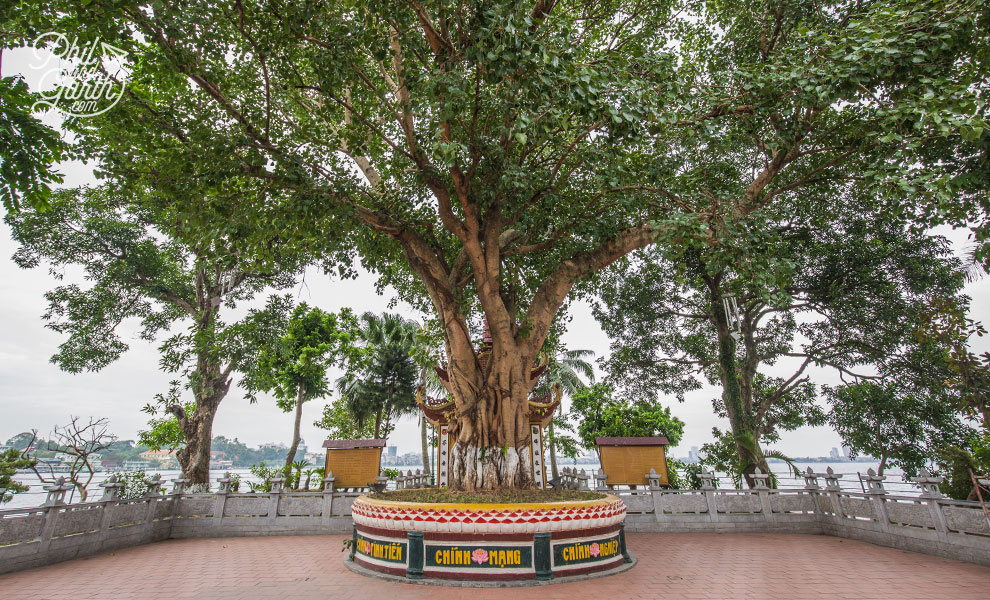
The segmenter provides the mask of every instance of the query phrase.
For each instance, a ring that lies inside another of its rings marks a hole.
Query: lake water
[[[814,472],[823,473],[828,466],[832,466],[835,473],[844,475],[840,482],[842,489],[848,491],[863,491],[858,473],[865,474],[869,468],[877,469],[877,463],[838,461],[834,463],[812,463],[798,462],[794,464],[803,472],[810,466]],[[15,480],[30,486],[29,491],[15,495],[12,501],[1,506],[0,509],[21,508],[41,505],[46,497],[44,486],[33,473],[17,473]],[[918,495],[921,491],[912,484],[903,481],[901,469],[888,468],[885,474],[889,476],[884,485],[891,493],[905,495]],[[778,477],[778,485],[782,488],[804,488],[804,478],[795,478],[784,463],[770,463],[771,468]],[[257,480],[247,468],[224,471],[211,471],[210,479],[212,485],[226,473],[241,475],[241,491],[249,491],[248,483]],[[112,473],[98,472],[88,487],[89,500],[98,500],[102,495],[103,489],[98,486]],[[160,472],[166,492],[172,488],[171,480],[180,478],[181,473],[175,469],[164,471],[148,471],[149,476]],[[568,461],[558,461],[559,468],[576,466],[579,470],[584,469],[590,474],[598,470],[599,464],[584,464],[574,465]],[[421,465],[394,467],[405,473],[409,470],[423,469]],[[720,488],[732,487],[731,479],[723,476],[720,480]],[[77,502],[79,495],[75,494],[72,499]],[[312,487],[318,487],[318,482],[314,481]],[[70,497],[70,493],[66,493],[66,502]],[[824,481],[819,481],[820,485],[824,486]]]

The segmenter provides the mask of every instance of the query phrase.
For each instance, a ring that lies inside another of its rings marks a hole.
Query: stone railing
[[[937,488],[941,480],[925,473],[911,480],[923,490],[920,496],[900,496],[889,494],[883,484],[885,477],[876,475],[872,470],[864,478],[868,485],[866,493],[842,491],[837,482],[842,476],[832,472],[816,473],[810,469],[804,475],[804,489],[770,489],[766,483],[769,476],[758,472],[754,489],[717,489],[712,484],[715,474],[702,473],[704,484],[700,490],[676,490],[650,485],[644,489],[616,492],[627,505],[626,530],[632,532],[764,532],[825,534],[981,564],[990,565],[990,518],[979,503],[945,499]]]
[[[396,489],[414,489],[428,487],[434,484],[432,475],[423,473],[418,469],[414,472],[410,469],[404,476],[400,471],[399,476],[395,478],[396,484]]]
[[[367,491],[335,491],[333,476],[323,479],[321,492],[291,492],[282,489],[283,479],[274,479],[270,492],[235,493],[230,491],[230,478],[217,479],[217,490],[209,493],[189,493],[185,491],[188,480],[176,479],[170,494],[161,493],[162,482],[154,478],[145,497],[138,499],[119,499],[119,490],[124,485],[111,478],[102,485],[105,495],[98,501],[65,505],[64,496],[71,487],[62,480],[45,489],[49,495],[41,507],[0,510],[0,574],[171,538],[325,534],[330,533],[351,533],[350,507],[354,500]]]
[[[899,496],[886,493],[883,478],[869,473],[867,493],[842,491],[837,484],[841,475],[807,472],[804,489],[771,489],[766,486],[767,475],[758,475],[755,489],[716,489],[712,473],[701,474],[705,484],[701,490],[677,490],[660,487],[658,478],[637,490],[612,490],[627,506],[626,529],[631,532],[749,532],[825,534],[977,563],[990,565],[990,521],[978,503],[944,499],[938,491],[939,480],[924,474],[913,482],[922,488],[921,496]],[[236,493],[229,491],[230,480],[219,479],[216,491],[208,493],[186,493],[184,480],[176,480],[169,494],[161,494],[161,483],[154,480],[147,496],[140,499],[118,499],[120,484],[108,480],[101,500],[79,504],[63,504],[68,485],[57,484],[46,489],[49,497],[41,507],[0,510],[0,573],[8,572],[171,538],[351,533],[350,506],[362,492],[333,490],[334,478],[324,478],[322,492],[292,492],[281,489],[282,482],[274,479],[271,492]],[[563,483],[575,489],[603,488],[605,475],[568,471]],[[423,483],[407,478],[402,487]]]

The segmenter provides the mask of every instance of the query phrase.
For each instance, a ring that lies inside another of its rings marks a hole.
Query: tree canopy
[[[275,316],[284,309],[284,299],[272,298],[263,314],[229,324],[220,315],[270,287],[283,288],[291,285],[304,260],[300,248],[278,239],[276,232],[269,234],[269,251],[260,255],[241,250],[239,240],[261,238],[257,228],[225,226],[226,234],[207,240],[185,234],[185,216],[198,212],[188,194],[184,198],[166,197],[157,189],[142,191],[108,186],[57,191],[43,208],[27,207],[6,217],[16,241],[21,244],[13,259],[22,269],[47,265],[52,276],[58,281],[67,267],[81,268],[88,281],[58,286],[46,294],[49,306],[44,316],[47,327],[66,336],[51,361],[68,372],[99,371],[120,357],[130,347],[120,333],[125,321],[138,322],[140,339],[159,342],[161,368],[183,375],[186,383],[158,396],[158,402],[150,404],[175,416],[172,438],[179,434],[185,445],[178,454],[184,470],[196,469],[196,478],[206,480],[213,415],[232,384],[231,374],[247,369],[254,352],[272,335]],[[181,387],[190,387],[195,402],[187,404],[181,398]],[[271,212],[278,212],[280,204],[275,197],[266,200]],[[208,190],[199,188],[204,205],[211,201]],[[211,197],[218,203],[223,194],[218,192]]]
[[[667,438],[671,446],[676,446],[682,437],[684,422],[671,414],[669,407],[664,407],[655,402],[632,402],[615,397],[614,392],[607,384],[599,383],[578,390],[572,394],[570,415],[577,423],[577,432],[580,444],[587,450],[597,450],[596,437],[647,437],[662,436]]]
[[[284,412],[295,411],[293,436],[286,455],[286,467],[293,462],[300,440],[300,428],[304,403],[325,396],[331,390],[326,371],[335,364],[361,360],[361,353],[355,344],[360,333],[357,319],[349,309],[343,309],[338,315],[301,303],[292,310],[285,323],[281,335],[257,350],[257,360],[248,369],[242,382],[252,400],[256,391],[270,392],[275,398],[277,404]]]
[[[567,300],[590,289],[594,274],[633,250],[652,244],[689,249],[717,249],[755,284],[788,264],[771,253],[748,255],[774,223],[822,217],[807,207],[824,198],[848,198],[852,189],[870,213],[920,213],[931,222],[984,222],[988,205],[985,189],[986,65],[985,13],[953,0],[877,2],[785,0],[728,3],[562,0],[463,2],[459,0],[282,3],[269,1],[152,3],[57,0],[35,10],[54,27],[84,25],[136,57],[127,96],[109,116],[78,125],[82,145],[110,180],[131,176],[135,164],[143,177],[177,191],[233,178],[292,196],[288,212],[267,220],[264,203],[248,202],[228,217],[234,222],[255,221],[294,236],[315,212],[335,235],[311,238],[331,267],[348,274],[354,253],[405,299],[434,310],[443,330],[450,377],[445,383],[456,404],[453,484],[467,488],[528,487],[526,399],[533,386],[527,375]],[[470,334],[483,312],[494,340],[488,361],[479,361]],[[224,229],[225,222],[206,217],[188,221],[203,240]],[[187,159],[197,168],[174,172],[173,165]]]

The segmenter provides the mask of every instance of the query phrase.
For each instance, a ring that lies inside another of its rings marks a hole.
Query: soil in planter
[[[411,490],[400,490],[369,494],[373,499],[407,502],[435,503],[497,504],[510,503],[538,503],[572,501],[586,501],[604,498],[605,494],[599,492],[572,490],[512,490],[464,492],[441,489],[415,489]]]

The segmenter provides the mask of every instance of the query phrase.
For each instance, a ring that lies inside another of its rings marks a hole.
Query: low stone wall
[[[894,496],[884,491],[881,478],[873,479],[866,494],[839,490],[834,477],[820,475],[827,480],[824,489],[817,484],[818,476],[808,478],[804,489],[733,489],[671,490],[654,486],[632,491],[613,491],[627,506],[626,530],[630,532],[746,532],[826,534],[990,566],[990,523],[978,503],[949,500],[940,496],[936,484],[922,483],[922,496]],[[351,534],[350,506],[361,491],[332,491],[332,482],[323,492],[287,492],[276,489],[269,493],[230,493],[222,483],[220,491],[209,493],[184,493],[181,484],[167,496],[154,489],[147,498],[132,500],[105,499],[83,504],[64,504],[56,489],[43,507],[0,510],[0,574],[171,538],[278,535]]]
[[[42,507],[0,510],[0,574],[88,556],[127,547],[175,538],[283,535],[351,534],[350,506],[362,491],[333,491],[332,480],[324,480],[324,492],[288,492],[280,490],[280,480],[271,493],[233,493],[226,488],[230,480],[222,481],[218,491],[209,493],[184,493],[184,481],[178,480],[171,494],[162,495],[157,480],[148,495],[142,499],[124,500],[115,498],[119,484],[104,485],[108,493],[100,501],[72,504],[62,502],[69,485],[57,485],[46,488],[49,497]]]

